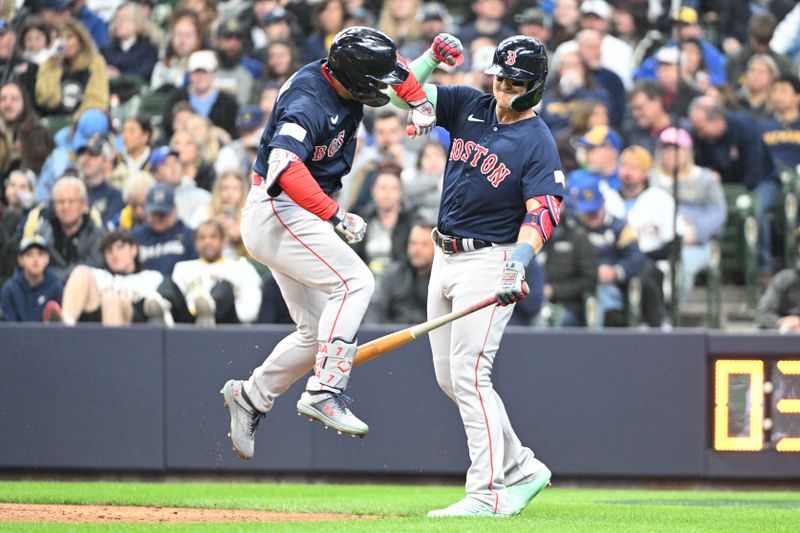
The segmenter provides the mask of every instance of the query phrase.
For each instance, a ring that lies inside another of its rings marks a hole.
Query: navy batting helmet
[[[518,35],[503,40],[498,46],[495,52],[492,65],[484,71],[487,75],[501,76],[517,80],[529,81],[527,92],[514,98],[511,103],[513,109],[520,112],[533,107],[538,104],[542,97],[548,72],[548,60],[545,48],[536,38]]]
[[[388,36],[377,30],[365,27],[352,27],[339,32],[334,38],[330,48],[327,63],[328,70],[360,103],[374,107],[379,107],[389,103],[389,97],[382,92],[387,86],[402,83],[408,75],[408,69],[397,60],[396,46]]]

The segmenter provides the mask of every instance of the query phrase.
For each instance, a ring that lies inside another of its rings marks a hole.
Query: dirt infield
[[[71,523],[203,523],[226,522],[277,522],[300,521],[345,520],[367,520],[380,518],[376,516],[353,515],[330,513],[296,513],[249,510],[238,510],[160,507],[60,505],[30,504],[18,504],[0,503],[0,522],[48,522]]]

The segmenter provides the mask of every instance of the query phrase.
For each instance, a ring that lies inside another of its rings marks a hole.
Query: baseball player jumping
[[[484,309],[429,333],[437,381],[444,392],[457,404],[466,431],[471,464],[466,477],[466,497],[446,508],[429,512],[428,517],[481,516],[506,516],[520,513],[550,480],[551,472],[515,435],[502,401],[491,384],[492,365],[505,327],[513,311],[513,304],[524,296],[524,269],[547,241],[559,220],[559,207],[565,192],[562,168],[551,132],[532,109],[542,98],[548,67],[544,45],[532,38],[517,35],[501,42],[486,73],[494,76],[491,95],[467,87],[423,85],[429,100],[436,108],[437,123],[451,133],[451,148],[445,173],[438,225],[433,234],[437,245],[428,294],[428,317],[437,317],[495,294],[500,304]],[[436,65],[425,54],[410,65],[417,78],[424,81]]]
[[[341,432],[364,437],[369,427],[348,408],[349,399],[342,394],[347,386],[356,349],[356,334],[373,292],[374,279],[368,268],[334,230],[344,235],[350,244],[362,240],[367,226],[361,218],[340,208],[330,196],[341,188],[341,177],[349,172],[354,156],[357,131],[363,115],[363,105],[378,107],[388,104],[387,87],[411,109],[410,120],[421,132],[429,131],[435,123],[435,111],[418,81],[398,59],[395,44],[388,36],[371,28],[355,27],[342,30],[332,41],[328,57],[302,67],[281,87],[271,118],[261,138],[259,152],[253,168],[253,185],[242,214],[242,239],[249,252],[272,271],[298,329],[278,343],[261,366],[255,369],[248,380],[229,380],[221,391],[230,414],[230,435],[234,448],[244,460],[253,457],[255,428],[274,400],[311,369],[315,370],[297,404],[298,412]],[[439,38],[432,47],[445,46]]]

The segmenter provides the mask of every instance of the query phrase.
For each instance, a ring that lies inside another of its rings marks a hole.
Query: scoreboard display
[[[721,453],[754,452],[785,455],[800,454],[800,358],[760,357],[737,358],[717,356],[711,362],[713,389],[713,406],[711,436],[713,451]]]

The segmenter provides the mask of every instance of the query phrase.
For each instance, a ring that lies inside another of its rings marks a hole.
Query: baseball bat
[[[381,337],[358,347],[353,364],[355,366],[362,364],[399,347],[431,331],[457,319],[496,303],[496,296],[491,296],[466,308],[452,312],[442,316]]]

